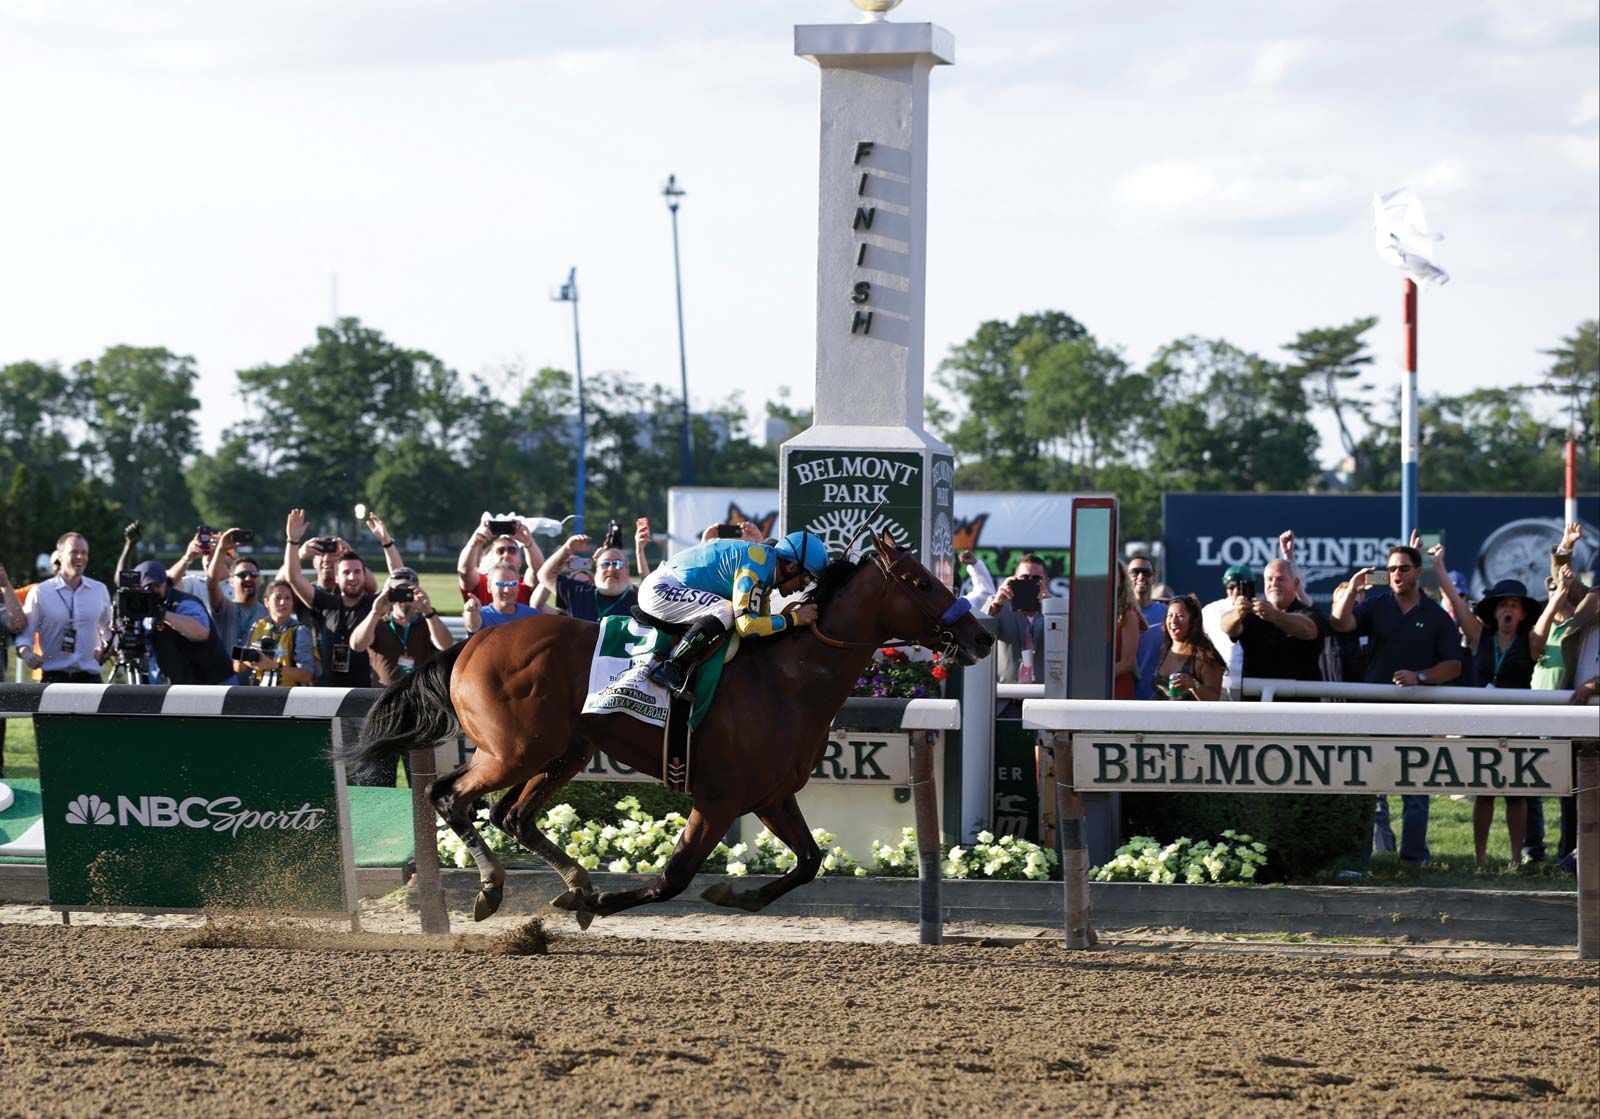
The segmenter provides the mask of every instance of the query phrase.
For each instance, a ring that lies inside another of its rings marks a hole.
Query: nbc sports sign
[[[255,908],[314,913],[350,912],[354,905],[354,877],[342,776],[329,757],[329,724],[323,721],[75,715],[45,715],[37,719],[50,903],[60,909],[109,907],[162,910]]]

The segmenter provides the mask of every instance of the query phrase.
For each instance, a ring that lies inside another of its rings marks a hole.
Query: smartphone
[[[591,572],[593,569],[593,562],[589,557],[581,556],[572,556],[568,562],[567,569],[569,573],[576,572]]]
[[[231,654],[234,661],[250,664],[260,663],[261,655],[260,650],[250,646],[234,645]]]
[[[650,534],[649,517],[641,517],[636,520],[636,534],[642,536],[648,537]]]
[[[208,526],[202,524],[197,526],[196,531],[196,537],[200,547],[203,552],[209,552],[213,543],[214,530]]]
[[[397,585],[389,588],[386,597],[390,603],[407,603],[415,601],[415,587],[407,585]]]
[[[1367,581],[1368,585],[1374,587],[1389,587],[1391,582],[1389,573],[1385,570],[1377,569],[1368,574]]]
[[[240,545],[253,543],[255,539],[255,533],[251,530],[238,529],[235,535],[235,543]]]
[[[334,552],[338,546],[337,539],[333,537],[318,537],[313,540],[311,551],[322,554],[329,554]]]
[[[491,519],[487,524],[488,531],[495,536],[511,536],[515,534],[519,524],[516,519]]]
[[[1240,596],[1244,599],[1248,600],[1256,597],[1256,587],[1254,579],[1241,579],[1237,584]]]
[[[717,524],[715,536],[719,539],[739,539],[743,535],[740,526],[727,523]]]
[[[1040,604],[1040,584],[1037,579],[1030,577],[1021,577],[1012,582],[1012,605],[1014,609],[1029,612],[1038,611]]]

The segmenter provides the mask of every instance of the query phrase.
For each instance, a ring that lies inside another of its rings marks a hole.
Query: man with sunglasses
[[[602,547],[593,554],[593,582],[582,581],[563,569],[591,548],[590,538],[584,533],[572,536],[544,562],[538,573],[539,584],[554,597],[556,606],[572,617],[593,622],[614,614],[628,615],[640,599],[630,580],[626,554],[618,547]]]
[[[1154,699],[1154,677],[1161,658],[1165,617],[1167,610],[1166,603],[1156,601],[1153,593],[1156,582],[1153,560],[1141,552],[1129,560],[1127,568],[1138,608],[1150,628],[1141,633],[1137,653],[1137,675],[1135,683],[1135,699]]]
[[[491,598],[488,603],[480,604],[476,596],[469,595],[463,608],[463,619],[469,635],[484,629],[519,619],[538,615],[540,610],[518,600],[519,588],[523,586],[518,570],[511,563],[503,563],[491,569],[488,575]]]
[[[207,557],[206,572],[209,601],[213,620],[226,649],[249,644],[249,637],[257,622],[267,617],[267,610],[260,598],[261,576],[259,561],[250,556],[241,556],[233,561],[231,576],[228,571],[228,560],[234,551],[238,528],[231,528],[219,536]]]
[[[1359,607],[1352,604],[1359,593],[1369,587],[1370,567],[1358,570],[1334,597],[1330,625],[1335,632],[1354,632],[1368,638],[1368,658],[1365,682],[1407,687],[1445,684],[1455,680],[1461,672],[1460,633],[1454,621],[1440,605],[1420,591],[1421,551],[1398,543],[1389,550],[1386,567],[1389,592],[1372,594]],[[1400,857],[1404,862],[1419,863],[1430,858],[1426,840],[1428,797],[1407,795],[1402,797],[1404,807]],[[1379,830],[1387,825],[1387,798],[1379,797]]]

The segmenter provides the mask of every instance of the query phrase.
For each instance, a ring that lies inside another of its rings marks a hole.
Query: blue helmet
[[[812,576],[818,576],[829,561],[828,552],[820,537],[807,531],[796,531],[788,534],[774,546],[774,551],[778,557],[800,566]]]

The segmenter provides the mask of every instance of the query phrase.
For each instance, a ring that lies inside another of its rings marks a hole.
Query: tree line
[[[252,528],[276,542],[286,507],[302,505],[319,527],[354,534],[354,503],[371,505],[401,535],[452,552],[482,509],[560,516],[571,511],[577,449],[576,388],[567,371],[510,367],[466,377],[425,351],[403,347],[356,318],[344,318],[285,361],[237,371],[237,386],[247,411],[210,452],[201,449],[194,359],[159,347],[116,346],[71,367],[24,360],[0,368],[0,560],[21,580],[67,526],[87,534],[98,575],[110,570],[127,520],[140,519],[152,544],[177,547],[199,523]],[[1169,342],[1141,369],[1065,312],[1049,311],[983,324],[936,369],[928,402],[929,423],[957,452],[957,486],[997,490],[1110,491],[1121,497],[1126,537],[1158,537],[1160,495],[1170,491],[1396,491],[1399,485],[1399,391],[1378,392],[1367,338],[1377,319],[1303,331],[1284,347],[1290,360],[1277,362],[1220,340],[1189,337]],[[1424,491],[1557,493],[1568,404],[1576,399],[1586,487],[1594,489],[1594,440],[1600,425],[1600,356],[1594,319],[1548,350],[1549,365],[1540,382],[1422,398]],[[642,515],[664,525],[667,489],[679,481],[680,398],[625,371],[586,378],[589,526]],[[779,484],[776,448],[747,437],[745,406],[737,397],[693,416],[694,478],[701,485],[774,489]],[[1314,416],[1330,415],[1348,468],[1325,473]],[[780,390],[763,408],[796,431],[811,422]]]

